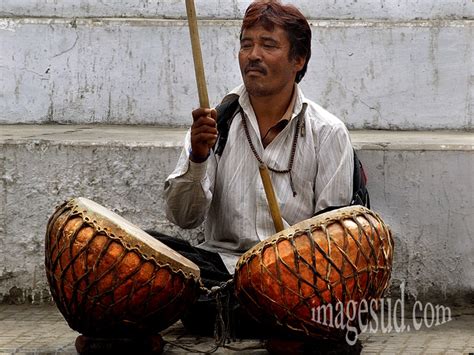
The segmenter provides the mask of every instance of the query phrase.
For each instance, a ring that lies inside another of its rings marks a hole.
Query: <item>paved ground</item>
[[[72,331],[54,306],[0,305],[0,355],[16,353],[31,354],[76,354],[74,343],[78,333]],[[388,354],[392,353],[407,354],[474,354],[474,307],[468,308],[452,309],[452,320],[444,324],[428,328],[424,326],[419,330],[400,333],[393,332],[384,334],[380,330],[375,334],[364,333],[359,336],[363,347],[362,354]],[[165,340],[201,351],[208,351],[213,348],[214,342],[212,338],[196,338],[185,333],[180,323],[161,333]],[[238,353],[267,354],[262,342],[253,340],[231,342],[226,348],[221,348],[215,353],[220,354]],[[165,354],[177,354],[187,352],[169,344],[165,346]],[[407,312],[405,316],[405,325],[413,326],[414,320],[418,323],[422,318],[412,318]],[[435,325],[437,320],[430,318],[426,320],[429,326],[432,320]]]

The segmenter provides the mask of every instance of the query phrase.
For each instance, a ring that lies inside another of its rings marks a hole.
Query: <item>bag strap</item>
[[[217,114],[217,120],[218,138],[216,143],[213,148],[216,155],[222,155],[224,149],[227,142],[229,132],[231,123],[239,107],[239,101],[238,103],[239,96],[235,94],[228,94],[216,108]]]

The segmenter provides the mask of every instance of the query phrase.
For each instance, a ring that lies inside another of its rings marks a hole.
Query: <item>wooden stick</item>
[[[205,75],[201,49],[194,0],[186,0],[186,7],[192,47],[195,72],[200,104],[201,108],[210,108],[205,76]],[[275,226],[276,232],[281,232],[284,228],[282,218],[268,170],[265,165],[261,165],[259,169],[273,221]]]
[[[192,47],[195,72],[200,104],[200,107],[205,108],[210,108],[205,76],[203,61],[198,30],[196,12],[194,2],[194,0],[186,0],[186,7],[189,27]]]
[[[277,233],[284,229],[283,221],[281,215],[279,207],[267,167],[263,163],[259,167],[260,174],[266,195],[270,210],[271,215],[274,223],[275,229]]]

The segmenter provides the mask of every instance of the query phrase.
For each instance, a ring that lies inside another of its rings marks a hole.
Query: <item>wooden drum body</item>
[[[323,214],[301,222],[281,232],[258,244],[243,255],[238,262],[235,275],[235,288],[237,297],[251,315],[258,320],[281,326],[298,334],[314,337],[338,337],[342,330],[334,328],[334,320],[340,308],[345,311],[349,302],[356,307],[352,312],[357,311],[362,301],[369,302],[380,298],[388,285],[391,273],[393,254],[393,240],[389,230],[377,214],[361,206],[351,206]],[[314,318],[322,308],[328,317],[325,324]],[[346,319],[352,316],[352,325],[357,326],[357,318],[350,314],[345,314]]]
[[[199,269],[195,264],[172,250],[123,218],[92,201],[84,198],[77,198],[65,203],[57,209],[49,221],[47,228],[45,262],[48,280],[53,298],[71,328],[87,336],[100,337],[141,336],[155,333],[173,324],[196,299],[199,292]]]

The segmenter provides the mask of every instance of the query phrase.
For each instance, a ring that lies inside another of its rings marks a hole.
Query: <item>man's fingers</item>
[[[209,149],[217,142],[218,133],[216,121],[217,113],[215,109],[198,108],[192,112],[193,118],[193,123],[191,129],[191,141],[193,153],[198,155],[196,156],[205,156],[209,151]]]
[[[216,122],[217,118],[217,111],[215,109],[211,109],[211,116]]]
[[[204,125],[200,125],[192,128],[191,133],[194,136],[205,133],[208,134],[218,135],[218,132],[215,126]]]
[[[213,118],[206,116],[202,116],[193,122],[192,126],[192,130],[196,129],[200,127],[207,127],[215,129],[216,127],[216,122]]]
[[[201,117],[203,116],[207,116],[212,117],[215,119],[216,115],[213,117],[213,111],[215,111],[214,109],[204,108],[199,108],[197,109],[192,111],[193,122],[194,121],[195,121]]]
[[[205,142],[209,146],[213,146],[217,139],[217,135],[216,134],[208,133],[200,133],[196,138],[200,140],[198,141]]]

